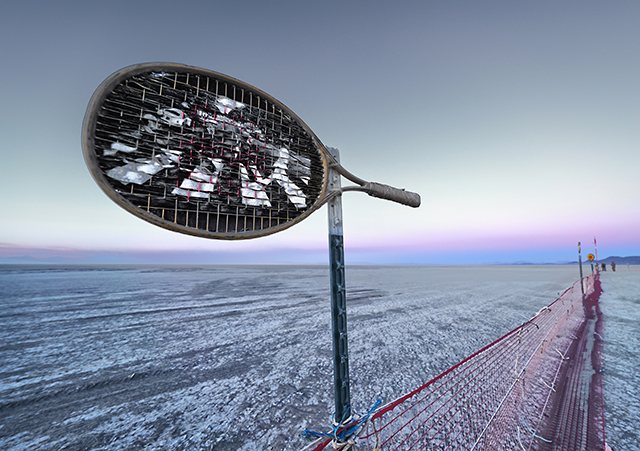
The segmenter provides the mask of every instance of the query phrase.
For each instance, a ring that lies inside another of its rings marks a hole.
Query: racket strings
[[[185,73],[147,73],[125,80],[106,97],[96,123],[95,148],[99,166],[116,192],[135,206],[161,221],[193,229],[221,234],[255,232],[283,225],[299,217],[312,207],[322,192],[324,180],[324,168],[322,158],[311,137],[298,122],[273,104],[250,91],[213,78]]]

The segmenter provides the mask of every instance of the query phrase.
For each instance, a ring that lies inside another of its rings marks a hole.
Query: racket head
[[[82,142],[85,161],[93,178],[110,199],[129,212],[148,222],[172,231],[208,238],[229,240],[257,238],[281,231],[301,221],[319,208],[327,194],[328,161],[326,148],[304,122],[281,102],[253,86],[216,72],[175,63],[146,63],[126,67],[109,76],[97,89],[89,102],[82,129]]]

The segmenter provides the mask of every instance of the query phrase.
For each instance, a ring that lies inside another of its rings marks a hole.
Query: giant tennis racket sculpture
[[[173,63],[149,63],[127,67],[111,75],[97,89],[90,101],[83,125],[83,153],[90,172],[104,192],[119,205],[140,218],[170,230],[203,237],[221,239],[242,239],[260,237],[280,231],[304,219],[325,203],[329,202],[330,268],[334,365],[335,417],[348,422],[350,411],[346,302],[342,225],[341,192],[351,190],[360,190],[377,197],[416,207],[420,205],[420,195],[388,186],[363,180],[351,174],[340,165],[337,149],[327,149],[305,123],[279,101],[250,85],[215,72]],[[357,185],[341,188],[340,174]]]
[[[343,168],[304,122],[282,103],[256,88],[240,81],[212,71],[173,63],[148,63],[127,67],[113,74],[101,84],[92,97],[83,124],[83,148],[85,160],[93,177],[104,192],[119,205],[140,218],[167,229],[197,236],[220,239],[243,239],[259,237],[280,231],[302,220],[341,191],[362,190],[373,196],[391,200],[414,207],[420,204],[420,195],[380,184],[367,182],[351,174]],[[331,190],[327,179],[331,168],[357,184],[340,190]]]

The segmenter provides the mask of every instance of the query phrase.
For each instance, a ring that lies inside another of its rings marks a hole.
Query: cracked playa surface
[[[305,443],[299,434],[306,428],[326,431],[333,407],[328,268],[321,266],[66,266],[1,266],[0,271],[0,363],[0,449],[56,450],[61,449],[132,450],[195,449],[230,450],[298,449]],[[532,316],[578,278],[577,266],[395,267],[348,267],[347,272],[351,398],[355,414],[364,414],[379,397],[385,403],[405,394],[511,329]]]

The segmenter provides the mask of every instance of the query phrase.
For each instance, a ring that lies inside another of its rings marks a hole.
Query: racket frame
[[[142,63],[129,66],[116,71],[101,83],[92,96],[85,115],[82,128],[82,143],[84,159],[92,176],[100,188],[110,199],[133,215],[162,228],[181,233],[206,238],[230,240],[250,239],[266,236],[286,229],[298,223],[317,210],[332,197],[328,189],[329,166],[334,159],[314,133],[293,111],[276,99],[258,88],[226,75],[200,68],[177,63]],[[296,217],[276,225],[257,230],[246,231],[216,232],[196,228],[165,220],[137,206],[120,194],[100,167],[96,146],[96,128],[101,111],[109,95],[124,81],[145,73],[187,73],[203,77],[208,77],[251,92],[291,117],[293,121],[298,123],[311,139],[317,151],[323,166],[323,176],[320,191],[310,207]]]

